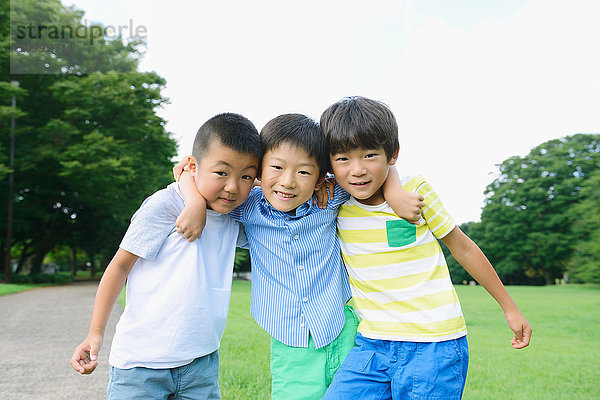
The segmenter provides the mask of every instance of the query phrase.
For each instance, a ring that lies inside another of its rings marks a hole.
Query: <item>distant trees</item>
[[[578,134],[572,136],[546,142],[536,147],[525,157],[511,157],[499,165],[499,175],[486,189],[486,203],[482,211],[481,223],[469,223],[466,227],[468,233],[481,247],[495,267],[505,283],[520,284],[552,284],[566,272],[573,281],[600,282],[600,134]],[[455,273],[455,282],[465,277]],[[449,260],[449,266],[454,266],[455,260]]]
[[[31,74],[10,76],[6,58],[0,60],[3,64],[0,76],[0,111],[2,134],[0,142],[0,192],[6,193],[6,157],[8,145],[7,117],[12,111],[8,107],[11,95],[10,80],[19,80],[21,89],[18,103],[17,139],[15,165],[14,248],[19,250],[21,265],[30,264],[32,273],[38,272],[46,254],[58,246],[66,246],[84,251],[91,262],[99,259],[104,265],[115,250],[132,214],[145,197],[171,181],[171,159],[176,153],[176,144],[164,127],[165,121],[156,115],[156,109],[168,101],[160,95],[166,81],[154,72],[144,73],[137,71],[141,42],[124,44],[118,39],[109,41],[99,37],[101,45],[75,44],[73,52],[45,60],[54,68],[61,68],[62,74]],[[38,20],[80,26],[82,13],[65,7],[57,0],[48,0],[41,6],[34,1],[12,2],[17,17],[25,22]],[[6,198],[0,200],[0,232],[6,230]],[[5,47],[10,40],[7,29],[1,28],[0,41]],[[7,14],[0,13],[0,27],[8,27]]]

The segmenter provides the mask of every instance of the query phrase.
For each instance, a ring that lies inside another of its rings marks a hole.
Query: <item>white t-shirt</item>
[[[147,198],[134,216],[120,247],[140,257],[129,274],[126,292],[126,307],[117,325],[109,359],[111,366],[123,369],[135,367],[158,368],[173,368],[188,364],[196,358],[209,354],[218,349],[225,327],[229,307],[235,249],[240,225],[227,216],[208,210],[206,224],[201,237],[191,244],[176,232],[175,221],[183,209],[184,203],[177,184],[173,184]]]

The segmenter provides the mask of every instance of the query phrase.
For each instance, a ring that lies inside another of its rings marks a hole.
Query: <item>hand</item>
[[[320,186],[318,190],[315,190],[313,201],[313,205],[318,203],[318,207],[322,209],[326,209],[329,200],[333,200],[335,187],[336,182],[334,178],[326,178]]]
[[[200,197],[192,203],[186,204],[182,212],[176,220],[177,233],[181,234],[183,238],[191,242],[192,242],[199,238],[206,224],[206,201]]]
[[[418,193],[412,192],[406,192],[405,195],[400,198],[404,210],[406,215],[398,215],[403,218],[404,218],[409,222],[415,225],[419,225],[422,214],[422,209],[425,205],[423,196]]]
[[[388,176],[385,181],[382,188],[384,197],[387,202],[395,213],[400,217],[415,225],[419,225],[422,212],[421,210],[425,205],[423,196],[418,193],[405,191],[402,187],[400,179],[396,168],[389,168]]]
[[[186,170],[191,158],[190,156],[185,156],[179,163],[173,167],[173,174],[175,181],[179,181],[179,179],[182,173]]]
[[[515,349],[520,349],[524,348],[528,346],[530,342],[532,334],[532,328],[521,312],[517,309],[516,311],[510,312],[505,313],[505,317],[510,328],[514,333],[513,339],[511,341],[511,346]]]
[[[89,334],[87,338],[78,346],[76,348],[71,359],[71,367],[81,374],[90,374],[95,370],[98,365],[97,358],[98,354],[103,342],[103,336],[98,334]]]

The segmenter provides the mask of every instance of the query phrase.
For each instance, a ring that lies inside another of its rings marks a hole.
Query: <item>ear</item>
[[[388,163],[389,166],[394,165],[397,161],[399,152],[399,148],[396,148],[395,152],[393,153],[392,157]]]
[[[324,182],[326,177],[324,176],[320,178],[319,179],[315,185],[314,191],[319,191],[323,183]]]
[[[187,170],[192,178],[195,178],[198,171],[198,163],[194,156],[189,156],[189,160],[187,166]]]

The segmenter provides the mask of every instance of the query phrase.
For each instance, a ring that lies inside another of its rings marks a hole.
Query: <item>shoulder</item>
[[[165,214],[172,215],[174,212],[177,216],[183,209],[184,205],[184,201],[177,188],[177,183],[171,183],[170,185],[154,193],[145,199],[136,213],[137,214],[153,214],[155,218]]]
[[[413,192],[417,191],[424,185],[428,183],[422,175],[410,175],[400,178],[400,182],[404,190]]]

